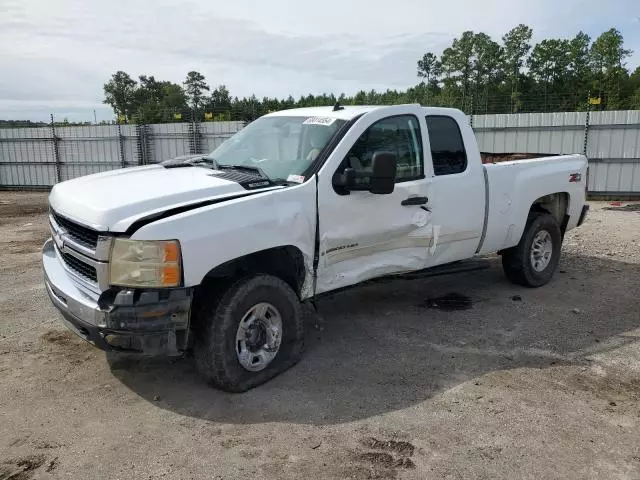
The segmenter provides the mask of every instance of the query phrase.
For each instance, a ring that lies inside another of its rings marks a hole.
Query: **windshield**
[[[272,116],[267,116],[256,120],[228,139],[207,156],[221,168],[228,167],[248,167],[257,168],[272,180],[278,179],[287,180],[290,175],[302,175],[312,163],[345,121],[328,117]]]

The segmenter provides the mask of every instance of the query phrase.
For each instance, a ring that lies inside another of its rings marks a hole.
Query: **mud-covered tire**
[[[194,335],[194,353],[197,370],[212,386],[228,392],[243,392],[262,384],[296,364],[301,358],[304,346],[302,307],[297,295],[287,283],[276,277],[264,274],[259,274],[240,279],[220,295],[207,292],[206,286],[202,286],[200,306],[195,322],[197,326]],[[269,303],[276,308],[282,319],[282,339],[275,357],[262,371],[249,371],[242,366],[238,358],[236,337],[239,325],[248,310],[263,302]]]
[[[513,283],[534,288],[547,284],[553,276],[558,265],[561,253],[562,239],[561,229],[555,217],[545,212],[530,212],[521,240],[516,246],[502,252],[502,265],[507,278]],[[552,251],[548,262],[542,270],[535,269],[532,257],[532,249],[535,239],[540,235],[545,236],[545,230],[549,234]]]

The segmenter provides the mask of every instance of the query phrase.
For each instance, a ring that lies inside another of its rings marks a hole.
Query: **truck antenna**
[[[334,106],[333,109],[334,112],[337,111],[343,110],[345,108],[339,104],[339,101],[337,101]]]

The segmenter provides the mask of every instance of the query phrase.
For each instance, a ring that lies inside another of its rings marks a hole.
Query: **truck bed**
[[[485,180],[487,189],[486,236],[481,248],[481,254],[508,248],[517,244],[522,234],[531,205],[538,199],[546,195],[557,194],[566,195],[569,219],[567,230],[576,226],[584,202],[587,171],[587,159],[582,155],[554,155],[544,157],[520,158],[487,163],[483,165]],[[559,223],[563,220],[558,218]]]

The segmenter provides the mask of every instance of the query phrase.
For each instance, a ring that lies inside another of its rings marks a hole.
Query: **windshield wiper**
[[[211,157],[199,156],[191,157],[193,156],[185,156],[179,157],[161,162],[159,163],[166,168],[175,168],[192,167],[197,165],[204,164],[211,165],[211,167],[215,169],[217,165],[215,160]]]
[[[297,185],[298,183],[287,180],[283,178],[271,178],[260,168],[255,166],[243,165],[221,164],[216,162],[214,168],[221,170],[237,170],[250,172],[256,174],[261,178],[269,181],[271,186],[288,186]],[[213,160],[212,158],[209,159]]]
[[[274,178],[276,179],[271,179],[271,182],[273,186],[289,186],[298,185],[299,183],[284,179],[285,178]]]
[[[216,160],[212,157],[205,156],[194,160],[192,163],[195,164],[205,163],[212,166],[213,169],[216,169],[218,165]]]

